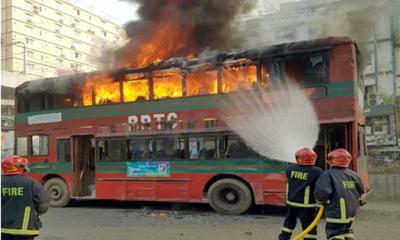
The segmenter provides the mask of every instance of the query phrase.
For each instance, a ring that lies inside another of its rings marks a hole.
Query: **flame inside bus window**
[[[216,94],[218,90],[217,71],[215,70],[197,70],[199,71],[194,71],[190,72],[186,75],[187,87],[187,96],[205,95],[210,94]]]
[[[246,90],[250,89],[256,83],[257,77],[256,65],[234,65],[232,66],[227,66],[222,69],[222,92],[225,93],[233,92],[239,90]]]
[[[260,87],[263,88],[268,88],[270,84],[271,75],[270,66],[268,65],[263,65],[261,69],[261,78],[259,84]]]
[[[182,79],[181,75],[180,70],[176,69],[170,69],[167,71],[154,71],[153,73],[154,89],[154,99],[173,98],[182,97]]]
[[[124,102],[137,102],[142,101],[149,100],[149,82],[148,80],[144,74],[130,74],[126,76],[126,80],[123,84]]]
[[[83,90],[83,101],[85,106],[92,105],[93,103],[93,99],[95,100],[95,104],[98,105],[112,103],[116,103],[120,102],[120,95],[119,82],[114,82],[112,77],[103,75],[99,75],[97,76],[92,76],[87,78],[84,85]]]

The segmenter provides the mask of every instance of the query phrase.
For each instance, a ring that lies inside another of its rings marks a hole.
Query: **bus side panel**
[[[284,206],[285,204],[285,191],[287,180],[286,176],[282,173],[283,174],[274,173],[276,174],[266,174],[263,179],[263,183],[262,187],[263,191],[263,202],[257,203],[260,204],[267,204],[280,206]]]
[[[329,82],[339,82],[344,81],[355,80],[354,72],[356,65],[356,61],[354,51],[354,44],[348,44],[344,45],[338,45],[331,51],[329,63]]]
[[[126,177],[126,173],[96,173],[96,199],[106,199],[129,200],[155,200],[155,191],[154,182],[150,179],[129,179]]]

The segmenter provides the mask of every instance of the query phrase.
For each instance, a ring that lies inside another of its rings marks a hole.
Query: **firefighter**
[[[316,200],[326,206],[325,214],[326,216],[326,235],[329,240],[349,240],[353,239],[353,233],[351,226],[355,218],[357,208],[359,203],[363,204],[360,200],[360,196],[365,192],[361,181],[358,175],[353,171],[347,168],[352,158],[350,153],[344,149],[340,148],[333,151],[328,154],[328,164],[332,167],[321,175],[316,184],[314,194]]]
[[[288,181],[287,186],[286,195],[287,215],[283,225],[282,231],[279,236],[279,240],[289,240],[296,225],[297,218],[299,218],[303,229],[307,228],[315,218],[317,212],[315,200],[312,193],[313,193],[315,183],[323,171],[323,170],[315,166],[314,167],[317,155],[312,149],[307,148],[303,148],[295,152],[295,155],[297,164],[293,164],[288,167],[286,173]],[[317,230],[316,227],[310,231],[303,239],[307,240],[316,239],[317,237]]]
[[[33,239],[38,235],[41,224],[38,216],[48,211],[49,206],[49,200],[47,194],[41,185],[36,181],[23,175],[28,169],[28,159],[14,155],[4,158],[1,164],[2,171],[1,180],[1,239],[7,240],[20,239]]]

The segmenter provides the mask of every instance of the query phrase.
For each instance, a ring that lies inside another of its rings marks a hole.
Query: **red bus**
[[[260,156],[250,148],[224,124],[216,104],[219,99],[240,89],[251,89],[256,85],[266,88],[270,82],[286,77],[294,79],[301,85],[312,100],[320,122],[320,134],[315,149],[319,155],[317,165],[326,169],[326,155],[332,148],[343,147],[351,151],[354,159],[350,167],[360,174],[367,188],[369,188],[365,144],[363,105],[363,83],[357,72],[357,48],[355,42],[345,37],[331,37],[331,38],[289,43],[235,53],[222,53],[206,59],[174,59],[152,64],[143,68],[126,68],[104,73],[91,73],[33,81],[22,84],[16,90],[17,108],[15,132],[16,140],[16,154],[25,156],[29,158],[32,177],[42,182],[50,197],[52,206],[66,206],[71,199],[104,199],[182,202],[208,202],[218,213],[239,214],[245,211],[253,204],[285,205],[285,173],[287,164]]]

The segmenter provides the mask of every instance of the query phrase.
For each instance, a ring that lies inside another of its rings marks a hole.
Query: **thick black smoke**
[[[141,46],[141,44],[150,38],[154,30],[158,23],[167,22],[174,22],[179,28],[190,30],[191,32],[190,42],[184,43],[186,49],[181,49],[180,53],[185,54],[187,49],[199,49],[200,51],[204,49],[226,50],[239,46],[240,39],[232,37],[233,27],[233,20],[240,15],[246,13],[254,7],[257,0],[126,0],[133,3],[139,4],[138,12],[139,16],[139,20],[128,23],[125,29],[130,42],[128,44],[131,51]],[[128,49],[122,49],[123,52]]]
[[[336,35],[337,36],[343,35],[351,37],[357,41],[362,58],[362,64],[365,60],[365,59],[370,57],[368,53],[368,45],[370,40],[373,39],[374,31],[379,31],[377,28],[390,25],[391,17],[392,17],[400,12],[400,0],[382,0],[378,1],[374,0],[345,0],[331,9],[327,9],[320,16],[315,18],[312,23],[317,27],[318,37],[323,37]]]

